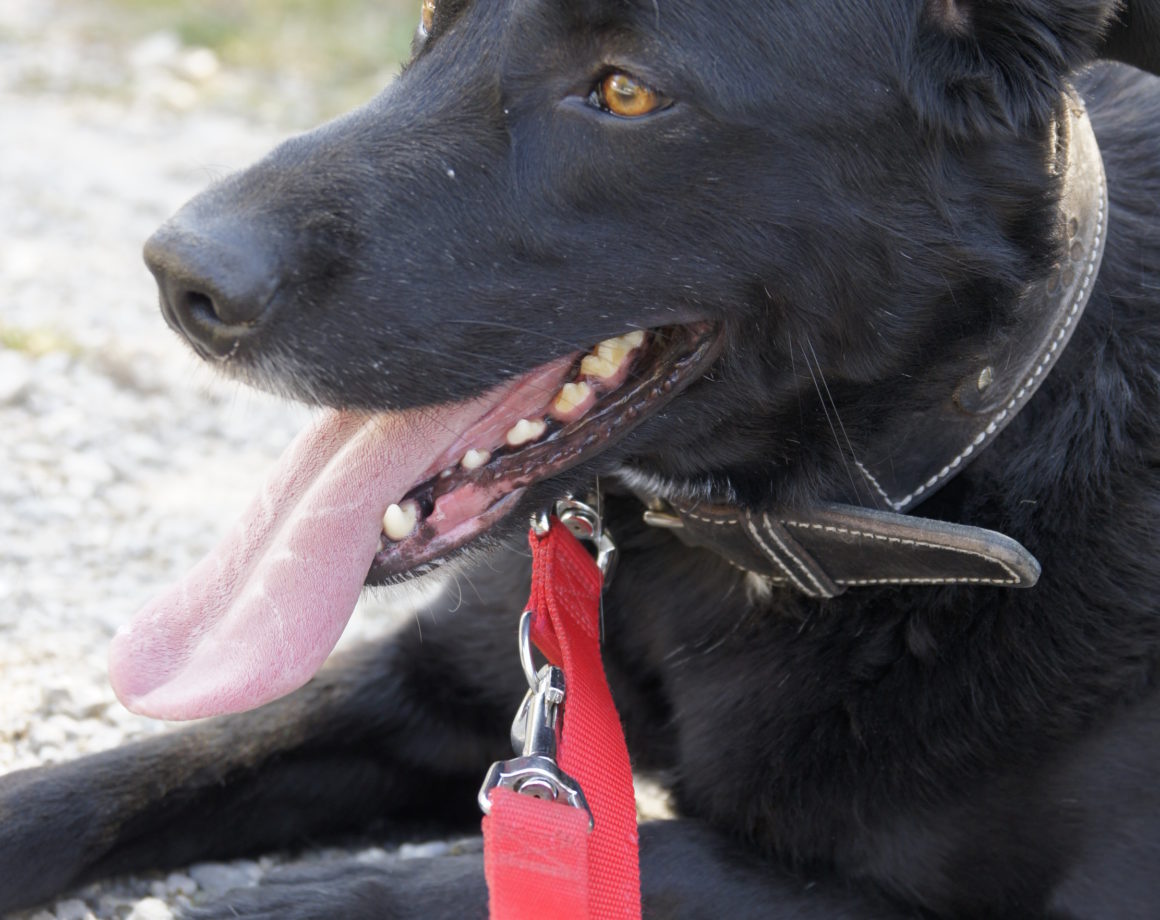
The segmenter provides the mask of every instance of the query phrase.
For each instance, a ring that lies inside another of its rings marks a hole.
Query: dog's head
[[[735,3],[723,0],[427,0],[412,62],[384,94],[350,115],[285,143],[256,165],[200,194],[151,239],[146,250],[167,319],[199,353],[246,381],[337,410],[299,440],[275,475],[255,516],[187,582],[183,596],[151,609],[118,643],[123,698],[150,712],[180,716],[251,705],[303,682],[330,649],[362,583],[424,570],[483,539],[521,527],[526,512],[601,472],[689,491],[727,491],[743,500],[814,496],[844,472],[826,404],[839,407],[850,438],[905,401],[905,380],[953,361],[1001,322],[1022,287],[1047,272],[1058,245],[1048,144],[1068,74],[1104,52],[1152,66],[1129,36],[1157,25],[1155,7],[1142,2],[1128,31],[1113,0],[900,0],[888,3]],[[226,651],[202,635],[234,631],[247,646],[237,669],[261,672],[244,691],[180,681]],[[309,640],[254,639],[253,608],[278,607]],[[282,568],[253,574],[276,555]],[[159,645],[171,652],[142,666]]]

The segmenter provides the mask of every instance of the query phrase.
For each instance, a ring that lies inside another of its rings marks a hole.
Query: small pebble
[[[188,875],[180,873],[172,873],[165,880],[164,884],[166,891],[172,894],[182,894],[190,896],[196,893],[198,889],[198,885],[196,881]]]
[[[75,899],[58,901],[55,906],[55,910],[56,920],[88,920],[93,916],[90,912],[88,906],[82,901]]]
[[[221,894],[234,889],[248,887],[256,883],[262,872],[256,863],[225,864],[205,863],[192,866],[187,873],[201,889],[210,894]]]
[[[14,405],[24,397],[32,383],[32,370],[29,361],[22,355],[16,352],[0,350],[0,405]]]
[[[430,858],[446,854],[451,846],[446,840],[420,843],[404,843],[398,849],[397,854],[400,859],[413,859]]]
[[[125,920],[172,920],[173,914],[168,905],[163,901],[156,898],[146,898],[136,905]]]

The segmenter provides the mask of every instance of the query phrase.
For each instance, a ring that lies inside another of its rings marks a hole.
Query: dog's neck
[[[1088,302],[1102,257],[1107,234],[1107,192],[1102,160],[1090,122],[1079,96],[1068,95],[1053,129],[1052,169],[1061,180],[1059,215],[1064,246],[1060,261],[1046,279],[1027,288],[1020,298],[1012,325],[997,330],[978,353],[963,356],[966,370],[952,393],[916,380],[916,387],[937,397],[922,410],[889,418],[870,443],[860,446],[858,468],[864,479],[855,492],[834,498],[859,505],[904,513],[949,481],[974,455],[986,448],[1033,396],[1065,348]]]
[[[1034,557],[1017,542],[992,531],[909,516],[905,513],[947,483],[993,440],[1033,396],[1065,348],[1090,297],[1106,240],[1108,201],[1102,158],[1086,111],[1077,94],[1067,94],[1051,133],[1050,167],[1061,182],[1059,217],[1063,246],[1060,261],[1046,279],[1028,286],[1020,298],[1013,323],[997,330],[979,351],[963,356],[959,383],[948,392],[939,382],[915,388],[935,398],[925,407],[889,418],[866,443],[855,445],[861,482],[856,477],[847,492],[807,509],[762,508],[685,501],[634,486],[650,507],[644,519],[654,526],[673,528],[686,543],[712,549],[740,568],[814,596],[829,597],[855,585],[977,583],[1018,587],[1034,585],[1040,569]]]

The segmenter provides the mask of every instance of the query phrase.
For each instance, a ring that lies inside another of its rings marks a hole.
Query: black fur
[[[830,602],[751,592],[735,568],[640,524],[636,499],[610,494],[608,519],[624,553],[606,602],[606,662],[637,766],[667,771],[683,818],[641,830],[646,917],[1160,917],[1160,707],[1156,671],[1160,641],[1160,83],[1101,56],[1157,71],[1158,4],[1065,0],[740,3],[717,0],[440,0],[433,33],[401,78],[365,109],[279,147],[263,162],[196,198],[171,225],[247,254],[280,280],[269,316],[222,366],[260,385],[330,405],[386,410],[464,398],[515,374],[629,328],[712,318],[724,326],[728,346],[710,374],[592,463],[531,491],[528,507],[601,474],[613,481],[627,469],[687,494],[803,504],[835,492],[848,471],[806,361],[822,374],[854,444],[884,416],[919,404],[912,377],[960,358],[1056,260],[1055,184],[1046,172],[1048,125],[1067,80],[1086,98],[1105,159],[1112,203],[1107,251],[1087,313],[1056,369],[1007,431],[917,513],[1003,530],[1038,556],[1045,575],[1033,591],[964,587],[852,590]],[[490,563],[472,575],[480,599],[333,665],[301,691],[268,707],[79,761],[0,778],[0,910],[38,903],[75,883],[109,873],[282,848],[365,828],[368,814],[392,837],[475,824],[474,790],[487,763],[506,754],[507,724],[522,688],[510,645],[528,582],[517,513],[496,531]],[[205,910],[200,917],[482,917],[486,906],[477,851],[441,860],[294,870]],[[674,102],[642,121],[622,121],[587,104],[589,88],[611,65],[637,73]]]

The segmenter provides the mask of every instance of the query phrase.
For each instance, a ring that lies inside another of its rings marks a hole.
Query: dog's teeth
[[[618,368],[629,352],[618,339],[611,339],[600,343],[596,348],[596,356]]]
[[[407,500],[400,504],[391,504],[387,509],[383,518],[383,531],[390,540],[398,542],[409,536],[414,530],[418,521],[419,507],[415,500]]]
[[[636,330],[618,337],[607,339],[598,344],[595,349],[595,356],[607,362],[618,370],[630,352],[642,345],[645,339],[645,333],[641,330]]]
[[[598,355],[589,354],[582,359],[580,368],[582,374],[603,379],[607,379],[615,376],[619,369],[618,365]]]
[[[461,466],[465,469],[470,470],[474,470],[483,466],[490,460],[491,456],[490,452],[486,450],[471,449],[466,452],[461,461]]]
[[[554,402],[553,408],[558,413],[566,416],[572,414],[578,409],[585,407],[593,392],[590,386],[584,382],[565,384]]]
[[[643,333],[633,333],[628,335],[606,340],[596,345],[595,356],[619,370],[628,356],[643,339]]]
[[[518,447],[537,440],[543,436],[547,428],[546,422],[542,420],[534,420],[522,419],[507,432],[505,438],[507,444],[512,447]]]
[[[455,471],[455,467],[450,467],[445,469],[439,474],[440,478],[445,479],[451,477]]]

